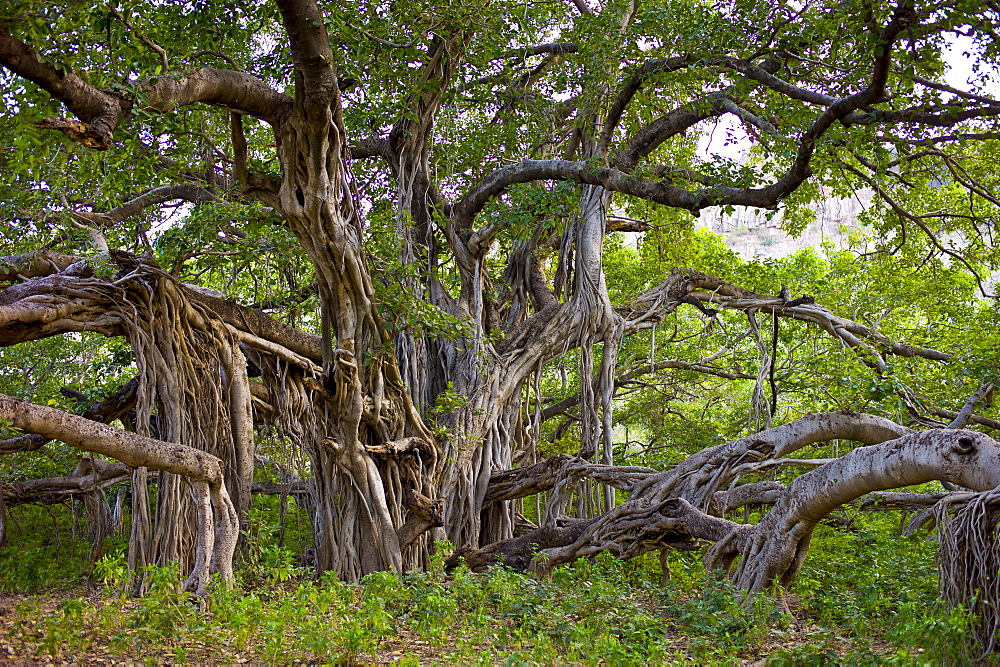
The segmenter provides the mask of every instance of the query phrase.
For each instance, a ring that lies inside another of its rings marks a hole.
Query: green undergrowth
[[[109,563],[118,563],[127,546],[128,532],[124,531],[105,540],[100,551],[95,553],[85,538],[86,525],[82,513],[82,504],[70,505],[53,506],[37,505],[22,505],[8,511],[8,545],[0,549],[0,593],[31,593],[42,590],[67,590],[77,588],[90,576],[92,571],[102,559]]]
[[[290,551],[257,559],[238,587],[215,586],[201,601],[178,590],[179,573],[174,568],[150,568],[146,577],[152,588],[144,598],[124,597],[124,564],[119,555],[104,556],[94,578],[103,583],[102,594],[89,597],[23,596],[9,616],[9,633],[16,655],[83,661],[103,656],[154,663],[259,661],[270,663],[366,664],[376,662],[531,665],[562,664],[731,664],[746,660],[764,660],[771,664],[964,664],[970,660],[962,648],[969,621],[960,610],[946,610],[933,600],[933,569],[928,569],[928,548],[920,540],[903,540],[875,521],[869,532],[821,531],[790,604],[778,604],[772,595],[745,605],[727,584],[707,581],[697,554],[671,553],[672,579],[661,587],[658,561],[651,555],[625,563],[606,556],[556,569],[549,580],[539,580],[501,567],[480,575],[463,568],[445,573],[443,556],[435,557],[427,572],[371,574],[359,585],[346,584],[329,575],[314,580],[292,564]],[[854,554],[869,543],[886,561]],[[268,558],[281,567],[265,577]]]

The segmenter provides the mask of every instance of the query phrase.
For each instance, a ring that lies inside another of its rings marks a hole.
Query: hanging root
[[[200,594],[205,594],[210,572],[215,569],[223,580],[232,580],[232,557],[239,528],[236,511],[225,488],[222,460],[189,446],[153,439],[93,421],[49,407],[35,405],[0,394],[0,417],[19,429],[62,441],[76,448],[110,457],[137,470],[135,493],[145,489],[145,471],[147,467],[172,473],[175,479],[186,479],[190,484],[196,510],[196,526],[194,531],[195,557],[186,586]],[[133,521],[133,530],[140,523]]]
[[[946,501],[939,503],[935,509],[940,544],[938,562],[942,598],[951,606],[963,605],[974,620],[971,640],[984,657],[996,651],[1000,642],[997,635],[1000,629],[1000,547],[997,527],[1000,522],[1000,488],[978,494],[951,517],[951,504]]]
[[[246,361],[236,332],[169,275],[134,256],[117,251],[111,254],[117,263],[130,272],[122,282],[129,285],[127,307],[122,308],[126,332],[140,371],[136,412],[136,432],[165,441],[181,443],[213,455],[224,461],[223,477],[239,520],[244,519],[249,509],[253,459],[252,400]],[[187,484],[171,473],[161,471],[154,516],[136,505],[144,499],[137,493],[133,510],[133,531],[144,537],[130,543],[130,549],[143,552],[130,555],[130,562],[162,564],[177,561],[193,572],[190,583],[203,580],[212,567],[211,546],[207,552],[196,551],[196,526],[209,519],[210,494],[207,489],[188,490]]]

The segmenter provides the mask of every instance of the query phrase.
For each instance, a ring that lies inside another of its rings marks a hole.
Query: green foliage
[[[129,579],[129,575],[125,551],[123,548],[115,553],[109,553],[102,556],[94,563],[94,576],[97,581],[111,590],[123,589]]]
[[[899,535],[900,525],[898,516],[886,515],[865,517],[854,525],[850,531],[836,530],[827,526],[819,526],[813,539],[809,556],[793,589],[800,598],[802,606],[822,622],[845,627],[859,635],[868,634],[879,629],[899,613],[902,605],[914,604],[930,610],[937,599],[937,577],[934,562],[935,544],[924,537],[904,538]]]
[[[708,158],[696,149],[704,124],[662,142],[633,175],[717,194],[714,184],[756,188],[785,174],[818,110],[742,78],[716,59],[781,54],[781,77],[839,97],[865,88],[889,6],[858,1],[781,4],[693,0],[607,1],[593,17],[564,2],[436,1],[324,3],[324,19],[345,85],[343,118],[349,141],[392,135],[392,142],[407,138],[415,101],[443,94],[426,147],[435,190],[454,201],[491,172],[529,158],[585,158],[566,137],[594,139],[587,117],[605,118],[624,79],[656,59],[686,56],[684,70],[653,72],[637,89],[605,154],[586,164],[591,174],[609,165],[642,127],[680,107],[707,112],[704,94],[721,88],[780,131],[759,137],[747,163]],[[674,581],[665,591],[651,591],[644,562],[626,565],[605,556],[557,570],[549,582],[508,571],[444,573],[441,548],[425,572],[368,575],[361,587],[308,579],[295,557],[308,546],[308,527],[278,527],[283,500],[257,498],[241,543],[240,582],[246,592],[218,586],[201,602],[176,589],[177,570],[150,568],[151,592],[142,600],[93,605],[74,596],[42,614],[27,604],[18,608],[32,649],[52,656],[86,650],[94,633],[109,636],[114,650],[137,660],[170,646],[162,660],[225,660],[246,652],[265,662],[367,662],[405,630],[460,663],[736,661],[792,634],[787,618],[761,598],[746,606],[724,585],[703,586],[705,573],[690,555],[673,554]],[[681,267],[704,271],[760,293],[777,294],[783,285],[896,341],[955,352],[950,364],[893,358],[883,373],[871,369],[871,351],[851,349],[805,322],[785,321],[770,331],[766,313],[755,314],[764,340],[776,348],[777,422],[815,411],[854,409],[908,419],[900,394],[906,390],[955,410],[979,383],[997,378],[999,309],[976,292],[1000,267],[996,197],[970,197],[965,181],[988,193],[998,189],[997,139],[938,141],[934,126],[899,129],[880,120],[877,106],[862,123],[836,123],[814,145],[813,176],[766,218],[796,236],[815,219],[814,203],[877,188],[913,215],[907,217],[876,196],[842,249],[827,245],[774,260],[743,260],[716,234],[697,228],[690,213],[616,195],[609,210],[650,223],[643,237],[606,236],[603,259],[609,299],[625,305]],[[135,102],[110,151],[96,152],[33,125],[39,118],[67,113],[55,98],[31,82],[0,72],[5,104],[0,119],[0,217],[0,256],[48,247],[90,258],[103,278],[117,270],[96,251],[67,208],[106,212],[147,189],[189,181],[210,167],[230,165],[234,149],[229,119],[213,107],[151,108],[139,81],[145,77],[176,77],[203,64],[240,69],[281,90],[295,93],[290,52],[274,2],[117,2],[120,21],[105,4],[12,0],[4,10],[4,28],[34,46],[46,63]],[[386,331],[447,340],[469,337],[471,324],[438,306],[463,287],[445,231],[471,238],[484,229],[495,235],[478,268],[489,321],[514,299],[504,279],[510,252],[532,242],[542,275],[551,281],[558,265],[557,243],[579,211],[579,184],[547,182],[514,184],[488,203],[472,229],[450,230],[439,205],[423,230],[397,205],[407,187],[378,158],[351,165],[365,215],[358,230]],[[794,592],[809,621],[822,625],[810,643],[771,656],[778,663],[867,660],[850,642],[874,636],[891,639],[902,652],[892,660],[966,662],[963,615],[934,605],[933,544],[896,536],[896,517],[865,517],[846,530],[820,529]],[[749,401],[762,355],[742,313],[704,314],[684,306],[621,345],[622,370],[668,360],[695,363],[724,350],[711,364],[734,379],[670,367],[623,388],[614,405],[616,423],[642,445],[617,448],[614,461],[666,468],[698,450],[757,430]],[[145,210],[103,231],[111,247],[149,254],[171,273],[245,304],[263,304],[279,318],[312,333],[319,330],[314,269],[286,224],[231,184],[213,183],[211,201]],[[58,391],[65,384],[97,401],[136,373],[130,351],[122,342],[80,333],[0,349],[0,392],[79,413],[85,406]],[[78,584],[91,574],[107,593],[123,589],[127,575],[120,543],[91,564],[73,507],[12,509],[12,543],[0,561],[0,591],[21,593]],[[981,2],[962,0],[935,6],[933,18],[911,26],[892,64],[892,108],[954,109],[955,101],[916,79],[944,74],[943,47],[953,34],[966,35],[981,78],[1000,55]],[[41,453],[6,455],[0,463],[3,484],[66,473],[77,452],[53,442]],[[538,405],[580,392],[580,355],[575,349],[541,368]],[[272,128],[246,120],[250,171],[265,176],[281,172]],[[425,76],[432,44],[458,36],[447,88]],[[579,427],[542,424],[541,456],[579,448]],[[468,399],[449,385],[425,415],[433,421],[469,407]],[[553,57],[516,52],[555,39],[575,42],[575,53]],[[257,452],[277,452],[295,468],[286,444],[263,434]],[[136,32],[165,47],[170,72]],[[802,453],[828,455],[850,445],[830,442]],[[407,257],[399,249],[420,233],[424,246]],[[956,159],[940,161],[941,145],[954,146]],[[670,636],[688,637],[679,656]],[[432,304],[428,286],[446,293]],[[1000,405],[979,412],[996,419]],[[0,439],[15,434],[0,424]]]
[[[91,571],[91,546],[83,537],[84,519],[77,514],[79,507],[70,502],[64,505],[50,506],[24,505],[8,509],[8,545],[4,547],[0,561],[0,592],[18,594],[31,593],[44,589],[63,591],[80,585]],[[109,554],[124,550],[123,536],[108,538],[106,545]]]

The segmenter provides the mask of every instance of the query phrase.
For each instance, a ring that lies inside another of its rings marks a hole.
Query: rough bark
[[[497,477],[496,493],[508,497],[530,492],[537,488],[552,488],[561,483],[565,486],[568,472],[582,476],[593,475],[631,493],[627,501],[599,518],[571,542],[546,549],[537,567],[550,567],[605,550],[629,557],[666,545],[684,543],[676,538],[682,521],[711,511],[717,492],[736,483],[742,475],[757,469],[762,462],[772,462],[810,444],[836,438],[856,441],[868,444],[885,442],[909,434],[910,430],[884,418],[848,412],[808,415],[793,422],[744,438],[703,450],[667,472],[649,472],[639,469],[581,465],[564,458],[558,463],[534,466]],[[550,498],[545,520],[555,522],[558,516],[557,502]],[[661,529],[669,526],[669,540],[662,540]],[[665,504],[674,499],[683,499],[685,503]],[[712,524],[714,532],[722,524]],[[560,466],[570,466],[565,473]]]
[[[811,175],[811,161],[825,133],[838,122],[955,123],[963,113],[873,112],[870,106],[884,101],[895,41],[917,18],[913,9],[902,3],[876,36],[869,76],[864,89],[838,97],[814,93],[776,77],[780,63],[714,56],[704,64],[821,109],[796,140],[795,156],[786,172],[764,188],[731,187],[685,169],[651,167],[659,181],[637,175],[637,165],[670,138],[706,119],[730,112],[765,133],[776,132],[770,123],[747,109],[735,85],[668,112],[626,137],[619,152],[610,148],[629,104],[649,78],[700,64],[689,56],[646,62],[623,85],[608,110],[578,109],[570,141],[542,159],[524,160],[490,174],[450,205],[435,187],[429,156],[435,115],[461,57],[466,32],[435,31],[401,118],[387,137],[350,143],[343,117],[337,58],[320,9],[313,0],[278,0],[293,60],[295,95],[287,97],[243,72],[205,68],[135,81],[145,105],[162,112],[200,102],[230,110],[235,165],[230,183],[268,203],[287,223],[314,265],[323,323],[321,337],[296,332],[261,314],[184,287],[136,258],[115,256],[125,272],[116,280],[95,279],[85,263],[43,252],[0,265],[0,280],[21,282],[0,291],[0,346],[73,330],[128,336],[140,366],[138,430],[208,451],[227,463],[223,476],[239,515],[247,510],[251,491],[252,403],[258,415],[310,456],[318,566],[354,580],[371,571],[419,566],[428,554],[429,535],[447,537],[463,548],[515,557],[533,544],[544,547],[551,564],[609,547],[624,556],[669,544],[690,546],[695,536],[726,542],[730,523],[709,515],[779,489],[728,488],[805,444],[832,437],[875,443],[906,434],[902,427],[860,415],[819,415],[700,453],[669,473],[613,466],[610,435],[617,349],[622,337],[653,326],[684,303],[772,314],[812,322],[856,350],[871,367],[884,372],[886,354],[946,360],[949,355],[900,344],[811,302],[753,294],[701,273],[681,270],[630,303],[612,307],[605,284],[601,252],[612,191],[691,211],[725,203],[773,208]],[[387,161],[396,181],[403,261],[428,273],[405,288],[470,324],[470,334],[456,342],[433,342],[407,331],[390,332],[377,307],[350,158],[377,157]],[[493,301],[487,260],[501,227],[474,228],[476,214],[513,184],[560,179],[580,183],[580,206],[559,240],[559,266],[552,290],[534,252],[548,237],[521,244],[509,266],[511,305],[503,310]],[[0,64],[49,92],[77,117],[40,120],[93,148],[106,149],[135,102],[92,87],[81,76],[55,67],[5,27],[0,29]],[[582,438],[579,454],[511,471],[516,446],[532,455],[543,412],[529,424],[521,403],[522,388],[551,361],[572,347],[580,350]],[[161,476],[156,514],[148,517],[144,468],[135,471],[134,541],[145,553],[134,562],[185,557],[202,582],[214,546],[202,527],[195,546],[181,522],[209,523],[210,487],[196,486],[190,506],[177,478]],[[262,187],[246,169],[248,152],[239,114],[255,115],[272,125],[281,174],[279,187]],[[176,197],[200,202],[217,196],[197,185],[152,189],[106,213],[74,213],[98,227],[114,225],[144,207]],[[518,499],[540,491],[551,491],[541,529],[512,543]],[[466,403],[439,421],[450,437],[435,437],[420,416],[450,381]],[[604,485],[603,499],[582,510],[606,512],[596,519],[559,526],[573,493],[586,498],[592,482]],[[451,255],[460,280],[458,297],[448,294],[433,275],[439,255]],[[518,55],[563,56],[579,49],[560,42],[516,51]],[[762,581],[794,575],[794,560],[758,575]],[[247,354],[262,374],[257,393],[247,379]],[[612,487],[633,495],[617,509]],[[783,510],[790,491],[780,495],[772,514]],[[573,0],[582,15],[596,15],[583,1]],[[518,84],[524,93],[533,84],[530,74]],[[995,113],[979,108],[966,118]]]
[[[739,588],[756,594],[775,583],[786,587],[798,572],[805,558],[814,528],[819,521],[837,507],[867,493],[937,480],[947,481],[974,489],[984,491],[1000,485],[1000,445],[990,437],[974,432],[957,430],[953,431],[925,431],[880,444],[856,449],[844,456],[796,479],[770,512],[755,527],[740,527],[729,541],[718,546],[706,557],[709,563],[725,563],[738,550],[741,555],[740,563],[733,580]]]
[[[250,485],[253,469],[253,443],[251,401],[246,362],[235,335],[213,312],[188,299],[177,281],[160,270],[123,253],[114,254],[128,273],[120,282],[129,288],[123,299],[128,306],[120,308],[127,335],[140,369],[136,411],[136,429],[139,434],[184,444],[212,454],[226,463],[223,475],[240,523],[244,521],[250,505]],[[181,479],[161,468],[155,510],[147,527],[144,492],[133,493],[133,534],[138,538],[130,543],[131,560],[135,565],[180,562],[183,568],[192,567],[197,558],[203,565],[211,550],[205,551],[193,537],[193,525],[205,518],[206,490],[190,495]]]
[[[984,434],[958,430],[937,430],[912,433],[883,419],[858,414],[814,415],[755,436],[707,450],[696,465],[682,464],[677,471],[644,475],[646,481],[631,484],[632,496],[626,503],[598,519],[571,522],[572,529],[560,529],[557,521],[519,538],[460,553],[472,567],[494,562],[501,553],[505,563],[545,573],[554,565],[607,550],[622,558],[631,558],[651,550],[696,548],[701,539],[714,544],[705,557],[707,567],[728,570],[739,560],[731,575],[736,586],[750,596],[791,583],[803,564],[815,526],[837,508],[864,496],[871,503],[874,492],[937,480],[989,492],[980,495],[950,494],[967,505],[951,524],[946,503],[939,503],[938,519],[949,550],[941,555],[947,599],[955,603],[976,605],[985,620],[977,631],[984,646],[991,647],[997,617],[994,590],[995,533],[994,488],[1000,485],[1000,444]],[[749,459],[779,455],[830,436],[881,443],[860,447],[797,478],[787,489],[771,482],[754,483],[706,495],[715,485],[688,478],[704,467],[709,479],[734,479],[734,473]],[[758,524],[742,524],[708,514],[709,503],[724,511],[749,502],[774,503],[773,507]],[[522,470],[522,488],[538,483],[531,478],[551,465]],[[512,476],[497,476],[498,493],[512,493]],[[899,503],[903,494],[888,494],[881,500]],[[722,475],[714,461],[724,462]]]

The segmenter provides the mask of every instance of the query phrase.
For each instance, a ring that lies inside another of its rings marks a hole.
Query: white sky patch
[[[704,123],[707,127],[706,132],[699,138],[698,155],[704,159],[728,158],[738,162],[744,161],[753,142],[737,117],[731,114],[726,114],[718,119]]]
[[[972,38],[955,36],[945,49],[943,55],[947,68],[943,78],[945,83],[957,89],[995,97],[1000,96],[1000,71],[995,67],[977,60],[978,51]],[[741,162],[746,159],[752,142],[741,121],[731,114],[726,114],[721,117],[701,124],[704,132],[699,141],[697,155],[703,159],[726,158]],[[978,72],[973,66],[979,61]]]
[[[944,77],[946,82],[953,87],[963,90],[983,93],[989,96],[1000,96],[1000,73],[995,66],[978,60],[975,56],[979,53],[972,39],[968,37],[955,37],[947,47],[944,56],[948,69]],[[978,71],[973,67],[978,63]]]

